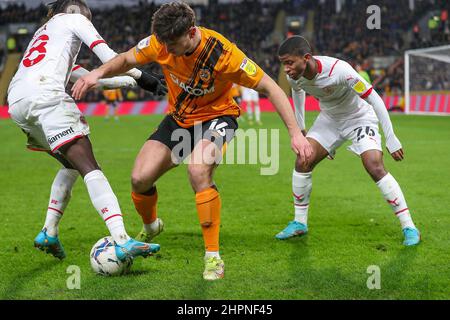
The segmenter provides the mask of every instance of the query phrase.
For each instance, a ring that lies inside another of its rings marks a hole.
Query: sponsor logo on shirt
[[[251,61],[250,59],[246,58],[245,57],[240,66],[240,70],[241,69],[246,72],[249,76],[253,76],[256,74],[257,70],[256,64]]]
[[[215,87],[213,86],[210,88],[194,88],[181,81],[174,75],[170,73],[171,80],[178,86],[185,91],[192,95],[199,97],[212,93],[215,91]]]

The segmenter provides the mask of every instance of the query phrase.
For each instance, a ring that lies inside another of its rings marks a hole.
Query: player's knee
[[[372,163],[366,167],[367,170],[373,179],[374,181],[378,181],[382,179],[387,173],[382,163]]]
[[[298,172],[305,173],[310,172],[313,170],[313,166],[312,163],[305,163],[305,162],[300,160],[299,157],[297,157],[295,165],[295,170]]]
[[[191,181],[197,182],[199,183],[204,182],[208,180],[210,176],[210,171],[208,167],[204,165],[189,165],[188,169],[188,173]]]
[[[204,165],[189,165],[188,169],[188,173],[191,184],[194,191],[197,191],[203,189],[211,184],[211,170],[208,166]]]
[[[138,193],[147,191],[152,184],[152,182],[147,179],[141,174],[133,172],[131,178],[131,182],[133,191]]]

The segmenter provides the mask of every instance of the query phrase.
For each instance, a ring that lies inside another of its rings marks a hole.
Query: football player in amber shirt
[[[118,110],[119,102],[123,102],[123,97],[121,89],[111,89],[109,90],[105,90],[103,91],[103,95],[105,99],[106,108],[106,112],[105,119],[109,119],[109,116],[115,115],[114,116],[115,121],[119,120],[119,115]]]
[[[309,161],[312,154],[311,146],[302,134],[298,126],[288,98],[279,86],[268,76],[234,44],[216,32],[202,27],[195,26],[195,13],[186,3],[172,2],[161,6],[152,18],[152,35],[144,39],[134,48],[114,58],[78,81],[72,89],[73,95],[77,100],[83,97],[87,90],[93,87],[98,79],[122,73],[133,67],[157,61],[161,66],[169,89],[169,113],[144,145],[137,157],[132,174],[132,196],[136,209],[143,219],[144,227],[138,238],[150,240],[162,231],[163,225],[156,212],[157,194],[155,183],[162,175],[189,155],[188,174],[195,196],[196,205],[205,243],[205,267],[203,275],[204,280],[216,280],[224,277],[224,263],[219,254],[219,235],[221,200],[218,190],[213,181],[213,174],[220,160],[223,148],[232,138],[237,126],[236,118],[240,115],[240,108],[233,99],[231,90],[233,83],[252,88],[266,95],[274,105],[287,128],[291,138],[291,146],[295,153],[304,161]],[[189,140],[179,152],[179,139],[173,140],[172,134],[179,136],[180,130],[189,133]],[[205,135],[198,138],[193,133],[199,131]],[[206,139],[207,134],[212,139]]]

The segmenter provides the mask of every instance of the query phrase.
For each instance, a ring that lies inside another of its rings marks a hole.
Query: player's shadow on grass
[[[137,269],[139,270],[132,270],[123,275],[122,276],[122,277],[126,277],[130,278],[137,277],[144,275],[150,274],[152,272],[148,270],[141,270]]]
[[[164,237],[169,240],[180,240],[184,241],[184,239],[189,239],[187,240],[192,241],[192,237],[202,239],[202,235],[200,227],[199,228],[199,229],[195,231],[174,231],[170,233],[163,234]],[[155,238],[155,242],[157,238]]]
[[[155,261],[163,259],[163,255],[159,253],[156,253],[149,257],[145,258],[137,258],[139,259],[132,264],[130,271],[120,277],[126,277],[130,280],[135,279],[139,279],[140,276],[153,275],[157,274],[159,271],[157,267],[155,265]],[[151,268],[152,269],[148,269],[150,264]]]
[[[351,296],[351,292],[356,288],[365,286],[365,282],[358,283],[349,279],[338,267],[332,267],[318,268],[313,266],[314,254],[308,246],[308,237],[311,235],[307,235],[300,238],[299,237],[287,240],[288,245],[291,245],[292,250],[290,256],[290,279],[289,286],[284,289],[288,292],[292,292],[288,299],[306,299],[310,300],[317,299],[346,299],[359,298],[355,296]],[[335,294],[339,291],[339,296]]]
[[[17,299],[19,298],[18,295],[23,288],[24,284],[29,284],[33,279],[38,277],[40,273],[46,273],[50,271],[54,268],[58,266],[64,262],[54,259],[53,260],[49,260],[41,263],[30,270],[25,272],[21,272],[15,276],[11,278],[11,279],[5,290],[4,295],[0,299],[4,300]]]
[[[411,271],[407,267],[414,268],[413,262],[417,256],[419,248],[416,246],[411,247],[404,247],[400,249],[394,258],[390,259],[387,264],[380,266],[382,269],[382,287],[387,290],[402,290],[407,293],[409,288],[413,287],[421,293],[428,295],[430,290],[427,285],[428,281],[427,277],[420,279],[411,279],[411,281],[405,281],[405,276]],[[413,280],[418,280],[417,285],[410,286]],[[402,299],[409,299],[411,298],[403,295]]]
[[[404,247],[396,249],[394,244],[390,250],[397,250],[395,257],[391,258],[387,264],[381,264],[377,265],[381,268],[381,290],[370,290],[367,286],[367,280],[370,275],[363,269],[355,269],[356,277],[349,276],[347,272],[340,270],[339,266],[335,266],[320,268],[314,267],[311,263],[314,259],[314,254],[312,248],[309,248],[307,243],[309,234],[301,238],[297,237],[286,241],[292,248],[290,256],[290,277],[293,283],[285,290],[292,291],[292,299],[384,299],[391,294],[398,295],[397,291],[402,290],[403,283],[406,287],[410,286],[410,282],[403,281],[408,272],[405,268],[411,265],[417,255],[417,247]],[[427,279],[421,279],[420,283],[425,282],[425,288],[427,283]],[[367,247],[366,250],[373,250],[373,247]],[[398,298],[410,298],[405,296],[398,296]]]

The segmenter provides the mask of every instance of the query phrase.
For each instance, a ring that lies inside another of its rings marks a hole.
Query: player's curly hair
[[[66,13],[70,14],[74,13],[78,13],[83,15],[90,20],[92,19],[92,14],[85,0],[57,0],[47,4],[48,10],[47,17],[50,18],[59,13]]]
[[[156,36],[158,40],[164,43],[173,40],[175,40],[184,35],[195,25],[196,16],[194,10],[186,3],[178,1],[163,4],[154,14],[152,19],[151,32]]]
[[[312,54],[313,52],[312,48],[308,41],[304,37],[297,35],[290,37],[282,42],[279,48],[278,52],[278,56],[282,56],[287,54],[292,55],[299,56],[303,56],[307,54]]]

